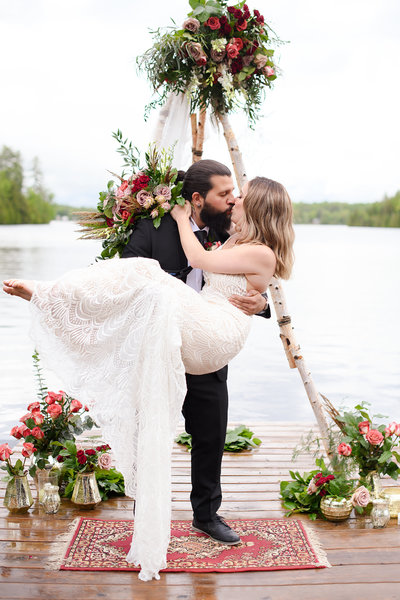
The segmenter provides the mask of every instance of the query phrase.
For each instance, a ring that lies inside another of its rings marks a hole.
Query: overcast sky
[[[232,117],[249,175],[264,175],[283,182],[294,201],[376,201],[400,189],[399,161],[400,51],[400,3],[396,0],[336,0],[332,2],[317,0],[248,0],[249,7],[259,9],[282,40],[290,42],[277,50],[282,75],[275,81],[275,88],[267,93],[263,114],[255,132],[249,130],[242,115]],[[145,148],[151,137],[152,125],[143,122],[143,108],[151,97],[150,88],[144,77],[136,74],[135,59],[152,44],[148,29],[170,24],[170,16],[180,25],[190,8],[186,0],[112,0],[0,0],[0,104],[1,114],[0,143],[21,151],[27,167],[34,156],[39,156],[47,185],[54,193],[57,202],[79,205],[94,205],[108,178],[106,169],[119,170],[120,164],[111,132],[119,128],[141,148]],[[222,141],[212,135],[205,146],[205,157],[230,162]]]

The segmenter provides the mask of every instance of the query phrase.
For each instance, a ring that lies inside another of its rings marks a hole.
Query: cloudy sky
[[[329,3],[318,0],[249,0],[250,9],[258,8],[282,40],[290,42],[278,48],[281,76],[276,80],[274,90],[267,93],[263,116],[255,132],[249,131],[243,116],[231,117],[250,176],[261,174],[284,182],[294,201],[375,201],[400,189],[399,161],[400,41],[398,34],[400,7],[398,0],[338,0]],[[170,16],[180,25],[188,11],[187,0],[112,0],[0,0],[0,104],[1,114],[0,143],[21,151],[27,167],[34,156],[39,156],[47,185],[54,193],[58,202],[79,205],[94,205],[108,178],[106,169],[117,171],[121,165],[110,133],[119,128],[143,150],[150,140],[155,114],[147,125],[143,120],[143,109],[151,96],[148,82],[136,73],[135,58],[152,45],[149,29],[170,24]],[[212,134],[205,145],[205,156],[230,162],[222,140]]]

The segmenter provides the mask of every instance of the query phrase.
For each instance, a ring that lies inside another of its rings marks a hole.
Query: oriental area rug
[[[324,552],[320,547],[315,533],[304,525],[300,520],[282,519],[257,519],[253,520],[229,520],[228,524],[240,535],[241,543],[235,546],[229,546],[217,543],[205,535],[192,530],[191,521],[171,521],[171,539],[167,556],[167,568],[161,572],[232,572],[322,568],[330,566]],[[60,568],[62,570],[105,571],[137,571],[140,569],[124,561],[130,546],[134,524],[133,520],[106,520],[86,518],[80,518],[75,526]]]

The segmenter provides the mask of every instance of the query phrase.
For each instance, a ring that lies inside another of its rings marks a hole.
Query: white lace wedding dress
[[[106,442],[110,444],[115,455],[117,468],[123,473],[127,495],[136,499],[134,534],[127,561],[141,566],[140,579],[159,578],[158,571],[166,566],[166,554],[170,536],[171,497],[171,448],[186,391],[185,372],[199,374],[212,372],[227,364],[241,349],[249,332],[251,319],[226,300],[232,294],[245,294],[246,278],[242,275],[205,274],[205,285],[200,294],[160,269],[158,261],[144,258],[109,259],[85,269],[75,270],[53,282],[36,282],[31,302],[32,317],[32,337],[43,360],[63,381],[67,392],[89,405],[94,418],[101,428]]]

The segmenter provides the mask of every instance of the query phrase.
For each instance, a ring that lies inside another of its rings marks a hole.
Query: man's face
[[[200,196],[200,200],[201,206],[199,214],[201,221],[206,225],[220,232],[228,230],[231,223],[231,215],[235,200],[233,193],[234,187],[233,181],[231,176],[212,175],[210,179],[212,187],[207,194],[205,199]]]

